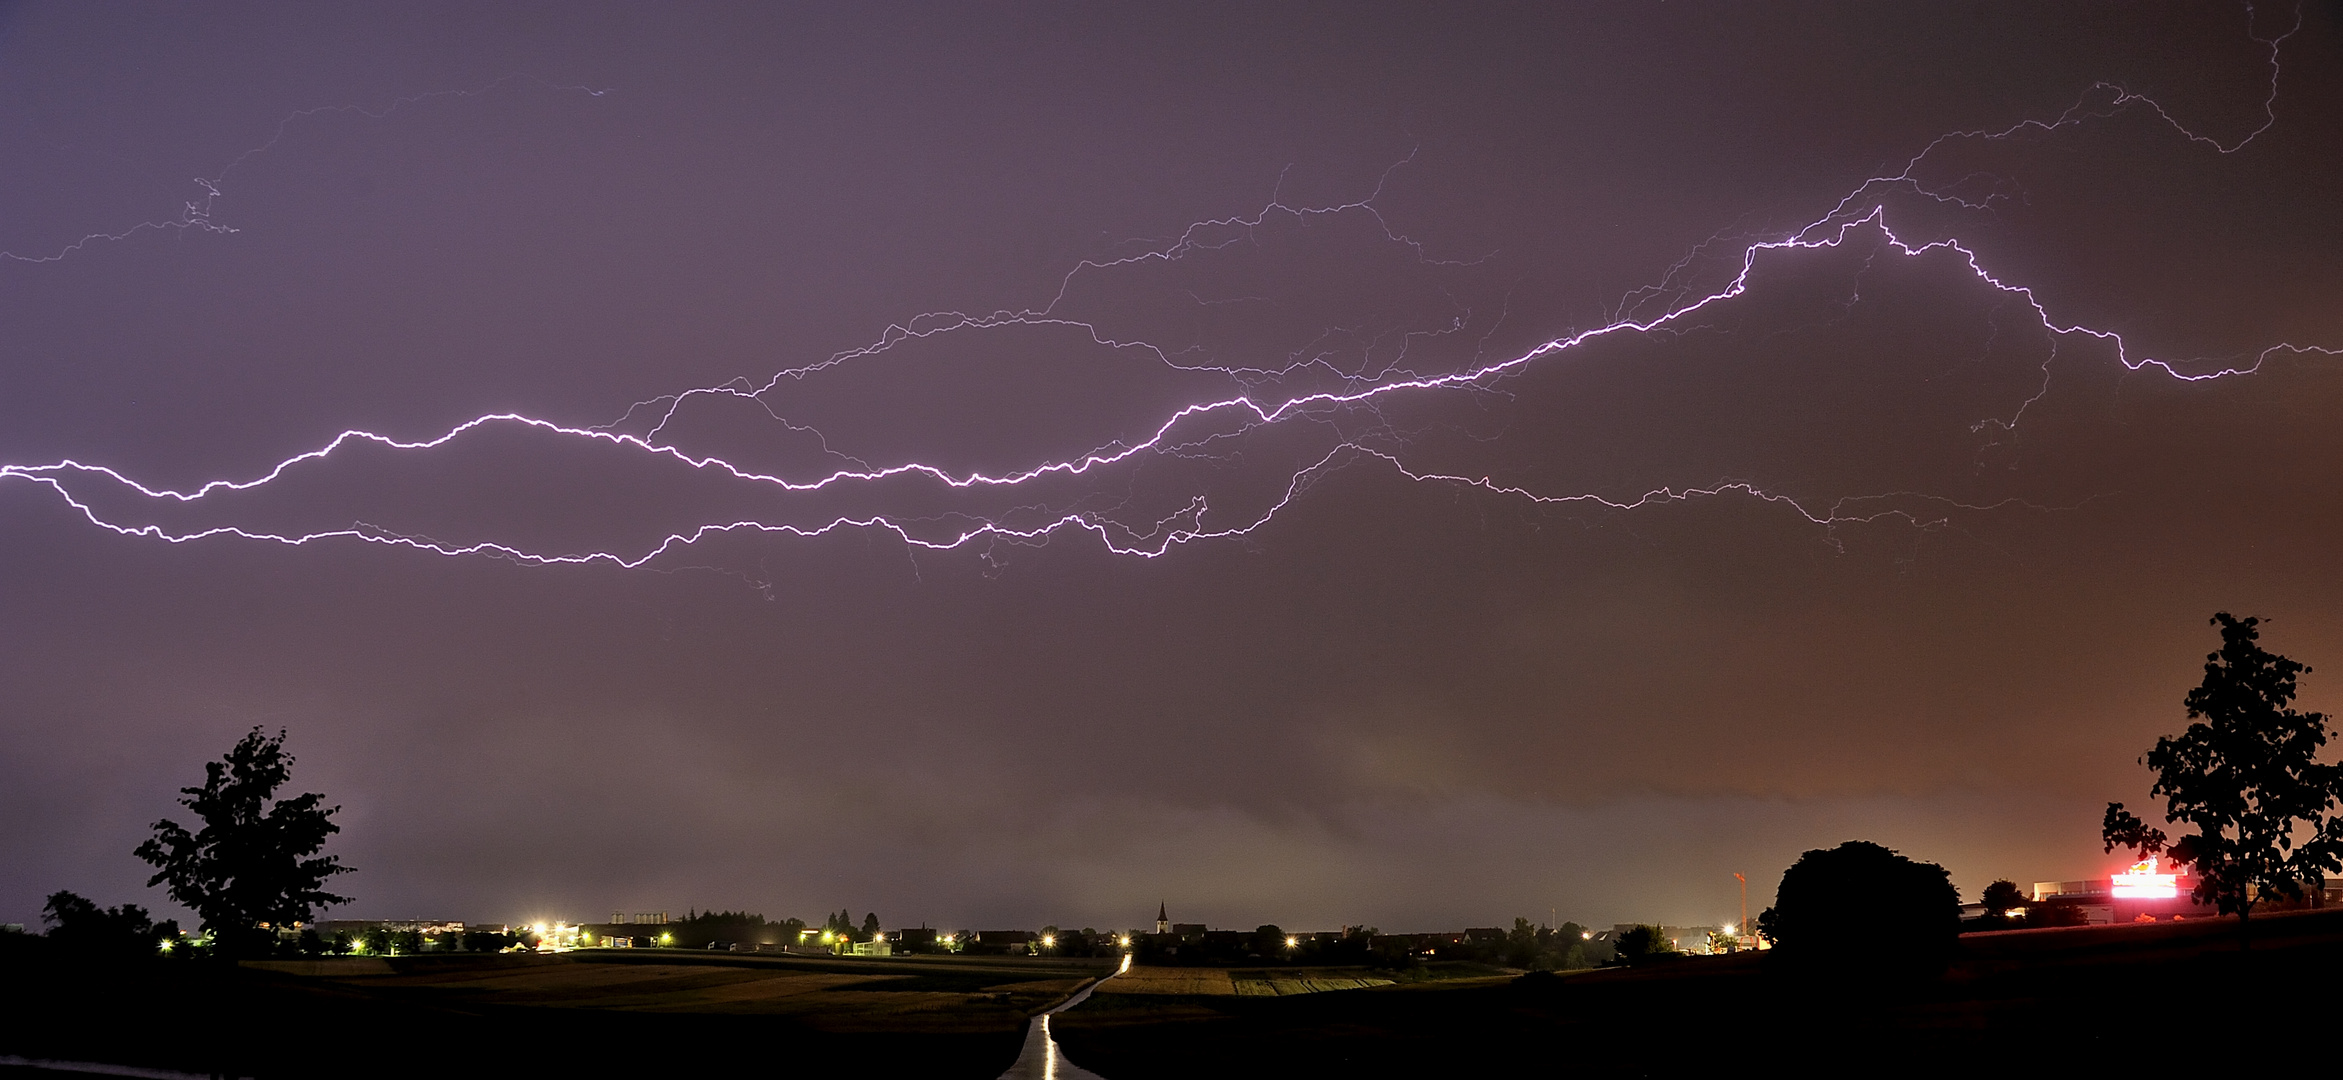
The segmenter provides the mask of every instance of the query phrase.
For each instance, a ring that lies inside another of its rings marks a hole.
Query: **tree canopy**
[[[1985,913],[1997,916],[2004,915],[2011,910],[2027,905],[2027,896],[2015,882],[2004,879],[1991,882],[1984,890],[1980,898]]]
[[[275,928],[310,919],[315,908],[349,901],[322,888],[329,878],[348,871],[335,856],[318,854],[327,838],[340,829],[329,819],[340,807],[322,807],[322,794],[311,793],[275,800],[275,792],[288,781],[292,757],[284,752],[284,732],[268,738],[256,726],[219,761],[206,763],[204,784],[182,789],[181,803],[195,814],[202,826],[193,832],[169,819],[155,822],[152,837],[135,849],[138,857],[158,868],[147,885],[167,884],[170,897],[195,912],[223,956],[267,953]]]
[[[1960,918],[1959,895],[1942,865],[1918,862],[1873,842],[1851,841],[1829,850],[1808,850],[1784,873],[1774,904],[1759,917],[1761,932],[1774,942],[1780,962],[1809,969],[1887,973],[1929,974],[1943,970],[1957,944]]]
[[[2191,724],[2181,735],[2161,737],[2141,761],[2158,775],[2150,794],[2166,799],[2166,821],[2195,828],[2174,841],[2112,801],[2102,821],[2105,850],[2127,847],[2145,856],[2167,850],[2173,860],[2194,870],[2194,899],[2246,920],[2258,898],[2299,898],[2322,886],[2326,875],[2343,869],[2343,817],[2332,813],[2343,800],[2343,767],[2316,760],[2328,737],[2324,713],[2294,711],[2298,677],[2312,669],[2259,646],[2258,617],[2237,618],[2220,611],[2211,619],[2223,638],[2220,650],[2208,655],[2203,682],[2183,699]]]
[[[41,917],[50,927],[46,936],[62,948],[88,955],[145,958],[157,954],[158,948],[177,936],[178,929],[174,921],[154,922],[146,910],[130,903],[107,909],[71,891],[61,891],[48,896]]]
[[[1615,945],[1619,959],[1631,965],[1672,958],[1681,952],[1661,927],[1647,924],[1638,924],[1618,936]]]

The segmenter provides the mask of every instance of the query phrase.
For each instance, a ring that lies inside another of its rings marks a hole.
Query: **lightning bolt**
[[[1325,348],[1306,347],[1272,363],[1220,362],[1113,332],[1075,310],[1080,287],[1104,276],[1164,267],[1252,243],[1273,226],[1360,221],[1425,267],[1469,267],[1481,260],[1442,260],[1390,224],[1376,205],[1398,162],[1364,198],[1327,206],[1289,206],[1277,191],[1258,212],[1196,222],[1175,236],[1112,258],[1084,260],[1067,271],[1046,304],[993,313],[931,312],[890,325],[865,344],[755,381],[739,379],[635,402],[610,422],[577,425],[509,412],[480,415],[427,438],[405,439],[353,428],[245,479],[214,479],[183,490],[150,485],[108,465],[69,460],[0,466],[0,477],[44,486],[98,529],[179,544],[220,537],[294,545],[348,539],[449,556],[487,555],[533,565],[595,564],[640,568],[726,535],[764,535],[808,539],[852,530],[890,534],[910,549],[941,551],[1045,543],[1061,535],[1086,536],[1114,554],[1157,559],[1187,544],[1244,538],[1264,528],[1331,473],[1351,467],[1380,468],[1401,479],[1535,505],[1627,512],[1664,504],[1737,497],[1781,510],[1831,536],[1839,526],[1893,520],[1924,530],[1946,526],[1953,514],[2040,507],[2017,499],[1970,503],[1905,491],[1822,499],[1798,499],[1745,479],[1656,487],[1632,496],[1540,491],[1520,482],[1412,466],[1387,406],[1440,393],[1505,396],[1507,380],[1610,339],[1671,337],[1702,328],[1704,319],[1743,298],[1763,272],[1793,253],[1866,249],[1873,258],[1949,259],[1985,289],[2027,311],[2053,343],[2032,394],[1974,429],[2012,431],[2047,390],[2059,343],[2094,346],[2125,369],[2189,383],[2252,375],[2275,355],[2343,355],[2336,345],[2277,342],[2243,358],[2180,358],[2149,355],[2112,330],[2058,319],[2031,286],[1994,273],[1974,247],[1955,236],[1918,236],[1891,223],[1891,203],[1906,199],[1962,211],[1989,211],[2008,197],[2004,183],[1978,172],[1934,182],[1926,174],[1948,147],[2056,134],[2134,111],[2148,113],[2188,144],[2223,156],[2238,152],[2276,124],[2280,48],[2303,24],[2299,8],[2291,28],[2266,39],[2270,84],[2257,128],[2228,141],[2193,130],[2159,102],[2109,82],[2091,86],[2060,114],[1996,128],[1945,132],[1892,172],[1863,178],[1820,215],[1789,231],[1755,239],[1711,237],[1647,285],[1623,296],[1600,325],[1547,339],[1527,349],[1438,371],[1413,357],[1414,335],[1467,335],[1474,316],[1461,311],[1441,330],[1412,332],[1391,356],[1340,365]],[[360,522],[321,528],[273,528],[241,522],[167,526],[104,505],[187,509],[284,484],[334,458],[370,448],[404,456],[450,451],[495,431],[576,444],[713,480],[758,500],[808,508],[797,515],[765,513],[702,521],[631,546],[560,550],[509,540],[452,540]],[[790,394],[824,375],[920,343],[1013,328],[1075,333],[1105,351],[1143,355],[1167,371],[1225,379],[1238,390],[1174,407],[1140,437],[1108,441],[1020,468],[986,470],[904,458],[883,463],[835,448],[818,426],[790,419]],[[763,467],[733,455],[687,449],[671,432],[701,405],[749,405],[790,435],[814,440],[821,465],[796,469]],[[1142,474],[1178,466],[1238,471],[1283,452],[1289,461],[1251,502],[1228,510],[1195,484],[1151,510],[1140,509]],[[376,119],[424,94],[375,113],[344,106],[292,114],[269,140],[198,184],[208,192],[179,218],[92,237],[31,262],[55,261],[97,239],[120,240],[147,228],[233,232],[211,216],[221,183],[236,166],[274,146],[292,123],[325,111],[356,111]],[[1298,427],[1331,433],[1331,445],[1283,451],[1262,441]],[[1017,501],[1005,509],[964,508],[992,493]],[[857,499],[880,505],[839,511]]]
[[[28,254],[0,249],[0,260],[34,264],[58,262],[96,244],[126,241],[147,232],[195,232],[232,236],[241,229],[223,222],[214,216],[230,174],[249,161],[267,154],[301,123],[318,117],[350,115],[381,122],[402,110],[436,100],[477,98],[507,87],[526,84],[553,91],[579,93],[598,98],[609,92],[580,85],[559,85],[522,73],[513,73],[476,88],[435,91],[396,99],[376,109],[348,103],[299,109],[282,118],[266,141],[235,156],[210,176],[193,178],[190,182],[202,191],[199,195],[182,203],[177,216],[143,221],[110,231],[91,232],[48,253]]]

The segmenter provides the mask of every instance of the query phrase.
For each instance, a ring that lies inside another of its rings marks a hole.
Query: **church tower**
[[[1159,911],[1156,923],[1156,933],[1160,935],[1166,935],[1170,933],[1170,924],[1168,920],[1167,907],[1159,901]]]

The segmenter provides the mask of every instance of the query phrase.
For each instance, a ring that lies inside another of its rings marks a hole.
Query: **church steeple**
[[[1167,908],[1164,903],[1159,902],[1159,911],[1156,923],[1156,934],[1170,934],[1170,924],[1168,920]]]

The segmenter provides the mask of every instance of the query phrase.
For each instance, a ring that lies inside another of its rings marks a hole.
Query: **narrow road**
[[[1028,1033],[1019,1058],[1001,1075],[1000,1080],[1105,1080],[1096,1074],[1072,1064],[1063,1054],[1050,1034],[1050,1016],[1081,1004],[1104,982],[1103,978],[1089,984],[1069,998],[1029,1021]],[[1120,966],[1108,979],[1128,971],[1132,957],[1126,953]]]

